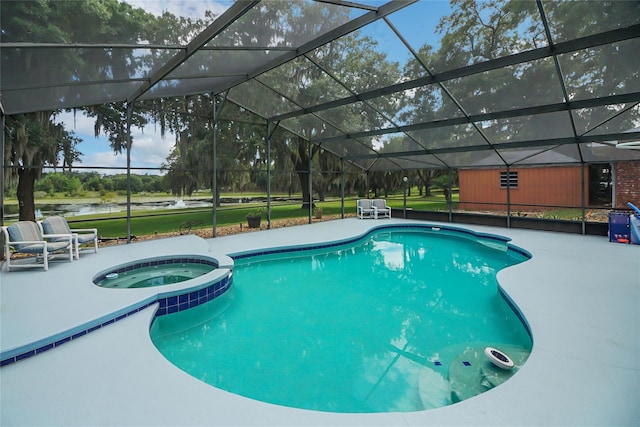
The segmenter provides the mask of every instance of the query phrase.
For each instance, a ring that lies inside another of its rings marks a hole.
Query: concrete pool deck
[[[0,368],[0,426],[58,425],[99,426],[166,425],[320,425],[343,426],[361,425],[408,426],[481,425],[504,426],[527,425],[639,425],[640,416],[640,246],[610,243],[603,237],[432,222],[437,225],[463,228],[511,237],[514,244],[532,253],[533,259],[499,272],[498,281],[527,319],[535,342],[527,363],[506,383],[478,396],[450,406],[420,412],[371,414],[338,414],[295,409],[255,401],[214,388],[177,369],[154,348],[148,333],[155,305],[43,353]],[[4,352],[91,323],[104,316],[152,298],[159,288],[127,290],[101,289],[90,282],[95,273],[117,264],[151,256],[179,253],[200,254],[235,254],[255,249],[339,240],[365,233],[374,226],[425,222],[390,220],[360,220],[353,218],[294,227],[254,232],[206,240],[189,236],[101,248],[98,253],[82,253],[79,262],[51,262],[49,270],[35,269],[0,272],[0,351]]]

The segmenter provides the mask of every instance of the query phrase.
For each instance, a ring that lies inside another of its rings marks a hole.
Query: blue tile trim
[[[503,236],[486,233],[481,233],[462,228],[439,225],[401,224],[393,224],[389,225],[383,225],[373,228],[363,235],[343,240],[312,245],[304,245],[288,247],[272,248],[236,254],[229,255],[234,261],[259,256],[324,249],[350,244],[361,240],[372,234],[384,230],[394,230],[411,229],[430,232],[439,233],[445,232],[453,235],[491,240],[507,244],[508,248],[528,258],[532,258],[531,254],[525,250],[514,245],[508,243],[511,239]]]
[[[509,306],[519,319],[524,326],[526,331],[533,343],[533,335],[530,328],[529,324],[524,316],[518,307],[502,288],[499,284],[498,286],[498,290],[500,294],[503,299]]]
[[[126,313],[98,324],[85,325],[85,329],[81,330],[61,339],[56,339],[56,341],[47,343],[33,350],[25,351],[14,356],[6,358],[0,361],[0,366],[5,366],[50,350],[68,342],[77,339],[103,327],[116,322],[132,314],[147,308],[156,302],[151,302],[145,303],[141,306],[137,307]]]
[[[70,341],[75,340],[92,332],[119,321],[131,315],[139,312],[159,302],[159,307],[155,314],[156,317],[189,309],[210,301],[226,292],[231,286],[233,282],[233,275],[227,275],[221,279],[203,288],[195,290],[185,289],[183,294],[155,298],[151,301],[147,300],[125,313],[114,313],[112,318],[106,320],[101,319],[99,323],[93,323],[84,325],[84,329],[77,331],[74,330],[69,336],[61,338],[58,336],[54,342],[48,342],[37,348],[22,352],[14,356],[5,358],[0,361],[0,367],[5,366],[50,350]]]
[[[357,237],[351,239],[322,244],[300,246],[269,249],[240,254],[230,255],[230,256],[234,261],[242,259],[245,259],[257,256],[269,255],[285,253],[298,252],[330,248],[344,245],[355,242],[363,238],[361,237]]]
[[[158,298],[159,307],[156,313],[156,317],[183,311],[200,305],[210,301],[226,292],[231,286],[233,282],[232,276],[226,276],[223,279],[203,288],[180,295],[175,295]]]

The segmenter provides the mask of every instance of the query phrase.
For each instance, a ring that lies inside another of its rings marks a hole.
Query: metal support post
[[[506,224],[507,228],[510,228],[511,206],[511,202],[510,195],[511,197],[510,186],[511,179],[510,172],[510,167],[508,164],[506,167],[506,176],[507,184],[506,188],[507,192],[507,207],[506,205],[507,210],[506,215],[507,215],[506,220]]]
[[[4,198],[5,186],[4,182],[5,168],[5,160],[4,155],[5,141],[4,137],[5,133],[5,117],[4,112],[0,105],[0,175],[0,226],[4,226]],[[4,233],[0,233],[0,247],[4,247]],[[0,250],[0,260],[4,259],[5,250]]]
[[[344,158],[341,158],[341,218],[344,219],[345,217],[345,186],[344,165]]]
[[[452,169],[448,167],[448,182],[447,187],[448,195],[447,199],[448,211],[448,219],[449,223],[453,222],[452,215]]]
[[[221,101],[220,108],[216,108],[215,94],[211,93],[212,99],[213,132],[212,167],[212,222],[212,237],[217,237],[217,202],[218,198],[217,185],[217,172],[218,168],[217,151],[217,132],[219,117],[227,99],[228,91],[226,91]]]
[[[271,229],[271,131],[271,122],[267,120],[267,131],[266,144],[267,158],[266,162],[267,174],[267,229]],[[274,128],[275,131],[275,125]]]
[[[403,179],[404,187],[403,185],[404,190],[403,203],[403,218],[407,220],[407,189],[408,177],[404,175]]]
[[[127,212],[126,216],[127,220],[127,243],[131,243],[131,152],[132,146],[131,125],[135,100],[127,104],[127,106],[126,139],[127,137],[126,146],[126,162],[127,184]]]
[[[582,212],[581,229],[582,235],[586,235],[586,220],[585,203],[586,199],[585,188],[585,164],[581,164],[581,208]]]
[[[309,204],[308,209],[308,223],[310,224],[312,223],[313,207],[313,203],[312,180],[312,155],[313,155],[311,142],[308,142],[308,159],[309,157],[308,166],[308,174],[309,172],[308,181]]]
[[[213,93],[212,96],[213,135],[212,140],[212,181],[211,185],[212,195],[212,237],[216,238],[217,232],[217,158],[217,116],[215,95]]]

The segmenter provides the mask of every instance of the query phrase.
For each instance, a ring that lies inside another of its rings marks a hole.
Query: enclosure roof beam
[[[111,44],[99,43],[42,43],[20,42],[1,43],[2,48],[37,49],[45,48],[50,49],[110,49],[135,49],[178,50],[185,50],[190,49],[188,45],[147,44],[121,44],[115,43]],[[263,51],[267,50],[272,51],[282,51],[286,52],[297,50],[293,47],[281,46],[268,47],[258,46],[209,46],[203,45],[197,49],[203,51]]]
[[[189,44],[168,61],[150,77],[149,82],[143,85],[127,99],[127,102],[131,102],[143,95],[155,85],[178,67],[194,54],[208,42],[223,31],[246,13],[260,1],[258,0],[240,1],[236,2],[208,27],[191,40]]]
[[[482,73],[510,66],[543,59],[550,56],[563,54],[640,37],[640,24],[631,26],[564,42],[511,55],[423,77],[377,89],[351,96],[283,114],[272,116],[270,120],[281,120],[296,117],[382,96],[389,95],[403,91],[437,83],[441,83],[455,79]]]
[[[531,107],[472,115],[465,117],[459,117],[409,125],[346,134],[341,136],[311,139],[311,142],[318,143],[348,139],[363,138],[395,133],[414,131],[458,125],[526,116],[588,108],[598,107],[608,105],[640,102],[640,92],[639,92],[581,100],[570,102],[564,102]]]
[[[636,141],[640,136],[640,131],[636,132],[630,132],[616,133],[601,135],[593,135],[542,140],[521,141],[496,144],[492,147],[487,145],[463,146],[458,146],[399,152],[391,152],[385,153],[345,156],[345,160],[358,160],[384,158],[407,158],[429,154],[459,153],[464,152],[490,151],[496,149],[500,150],[507,149],[530,148],[537,147],[558,146],[570,144],[597,143],[609,143],[623,141]]]
[[[379,9],[374,6],[364,4],[356,2],[339,0],[315,0],[316,2],[321,3],[331,4],[335,5],[361,9],[366,10],[375,11]]]
[[[225,85],[219,90],[222,91],[234,87],[244,82],[292,60],[345,35],[361,28],[418,1],[419,0],[404,0],[400,1],[389,1],[375,10],[369,12],[311,40],[301,46],[296,50],[282,55],[269,62],[250,71],[243,77],[230,82]],[[281,120],[277,118],[268,119],[273,122]]]

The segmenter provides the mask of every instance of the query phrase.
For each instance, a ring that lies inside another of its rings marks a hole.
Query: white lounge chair
[[[383,218],[391,218],[391,208],[386,205],[386,199],[374,199],[372,202],[372,207],[374,211],[374,219]]]
[[[97,253],[98,249],[98,234],[96,228],[86,229],[71,229],[68,224],[67,220],[61,216],[53,216],[47,218],[39,223],[44,234],[49,235],[63,235],[72,234],[76,260],[79,259],[79,249],[81,245],[93,242],[94,252]],[[51,241],[57,241],[63,238],[54,238],[47,240]]]
[[[49,257],[54,253],[68,251],[69,255],[69,261],[73,261],[73,238],[71,234],[44,235],[37,223],[30,221],[20,221],[14,224],[2,227],[5,241],[5,254],[8,272],[13,268],[43,267],[47,272]],[[35,255],[35,262],[31,263],[11,263],[11,256],[16,253],[21,254],[31,254]],[[54,238],[59,239],[55,242],[51,242],[46,240],[48,238]],[[39,261],[39,255],[43,260],[42,264]]]
[[[358,218],[362,219],[367,218],[372,218],[375,212],[372,206],[372,200],[368,199],[358,199],[357,202],[357,214]]]

